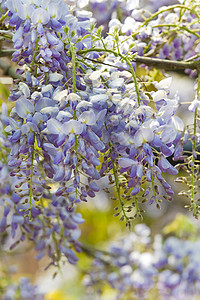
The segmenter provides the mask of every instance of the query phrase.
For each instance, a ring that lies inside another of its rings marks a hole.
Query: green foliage
[[[197,236],[197,229],[193,221],[188,216],[178,213],[172,222],[167,225],[163,228],[163,233],[166,235],[175,235],[179,238],[183,238],[192,239]]]

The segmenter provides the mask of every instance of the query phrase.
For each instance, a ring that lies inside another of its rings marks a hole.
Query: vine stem
[[[173,5],[168,7],[164,9],[160,9],[160,10],[153,14],[143,22],[143,24],[139,27],[138,31],[131,35],[134,37],[138,34],[139,34],[139,30],[143,27],[145,26],[152,20],[160,14],[167,11],[177,8],[182,8],[188,10],[192,13],[198,18],[198,16],[195,12],[193,8],[188,8],[190,7],[183,5],[179,5],[180,4],[176,5]]]
[[[193,210],[194,217],[195,216],[197,212],[196,211],[196,203],[194,198],[195,190],[195,158],[193,154],[192,157],[192,172],[191,185],[192,189],[191,194]],[[197,120],[198,112],[196,107],[194,114],[194,128],[193,132],[194,138],[192,142],[192,150],[195,151],[196,147],[196,142],[197,124]],[[200,73],[198,76],[197,93],[197,99],[200,100],[199,98],[200,90]]]
[[[196,214],[196,205],[194,197],[194,183],[195,179],[194,181],[195,173],[195,159],[193,154],[192,157],[192,174],[191,183],[192,189],[191,194],[192,200],[193,212],[195,216]],[[192,150],[195,151],[196,145],[196,129],[197,113],[197,109],[196,107],[194,114],[194,129],[193,133],[194,135],[194,139],[192,145]]]
[[[73,93],[77,92],[76,91],[76,55],[74,47],[72,43],[70,41],[70,49],[72,57],[72,73],[73,89]]]
[[[153,172],[151,168],[151,176],[152,186],[152,190],[154,195],[155,201],[157,205],[158,209],[159,207],[158,208],[159,205],[157,200],[157,196],[155,188],[154,181]]]
[[[72,80],[73,88],[72,86],[73,93],[76,93],[76,54],[74,46],[70,41],[70,50],[72,57]],[[75,147],[74,149],[76,153],[77,157],[78,156],[77,153],[78,155],[77,151],[78,147],[78,139],[76,133],[75,135],[75,143],[74,147]],[[76,114],[76,110],[74,110],[74,118],[76,121],[77,117]],[[76,188],[76,197],[77,199],[78,191],[77,186]],[[75,170],[78,172],[78,168],[76,164]]]
[[[192,34],[198,38],[200,38],[200,36],[197,32],[193,31],[188,28],[183,26],[179,26],[175,24],[160,24],[152,26],[153,28],[166,27],[174,27],[177,29],[175,30],[180,30],[187,31],[187,32]]]
[[[131,71],[133,78],[135,86],[135,88],[137,96],[138,105],[140,106],[141,102],[139,92],[138,85],[137,81],[136,74],[133,67],[131,62],[129,61],[127,57],[125,57],[122,55],[120,55],[126,62],[128,65]]]
[[[60,253],[58,245],[58,242],[56,238],[55,232],[53,230],[52,234],[52,238],[55,244],[57,257],[57,264],[59,271],[60,269],[59,261],[60,259]]]
[[[121,200],[120,187],[119,185],[117,173],[114,160],[113,160],[111,155],[111,159],[113,166],[113,173],[114,177],[115,185],[117,192],[118,197],[121,207],[123,214],[123,215],[125,218],[127,222],[128,225],[130,223],[129,220],[128,216],[126,214],[123,203],[122,198]],[[109,141],[110,150],[110,154],[112,154],[111,148],[111,144]]]
[[[30,187],[29,202],[29,221],[31,221],[31,208],[32,204],[33,190],[33,168],[34,154],[34,150],[35,138],[35,134],[34,136],[34,140],[32,150],[31,160],[30,175]]]
[[[138,213],[140,213],[140,210],[138,205],[138,201],[136,197],[135,195],[134,200],[136,210],[136,214],[138,214],[142,220],[142,215]]]
[[[128,223],[129,223],[129,219],[126,214],[123,204],[121,197],[120,190],[120,186],[119,186],[117,174],[115,165],[113,160],[111,158],[113,165],[113,172],[115,183],[115,184],[117,191],[118,198],[120,203],[123,214],[127,222]]]
[[[114,160],[113,161],[111,147],[112,146],[110,141],[109,143],[109,147],[110,155],[112,156],[110,156],[113,166],[113,173],[115,182],[115,186],[117,191],[118,198],[120,203],[123,214],[123,216],[124,216],[126,220],[128,225],[130,226],[130,222],[128,216],[126,214],[123,204],[121,197],[120,191],[120,187],[118,181],[117,173]],[[105,122],[105,127],[107,131],[108,129],[106,123]]]
[[[38,45],[39,41],[39,37],[37,35],[35,49],[34,48],[34,53],[32,61],[30,65],[33,66],[35,62],[35,60],[37,53]]]
[[[1,16],[0,21],[1,23],[5,20],[8,15],[9,11],[8,11],[3,15]]]

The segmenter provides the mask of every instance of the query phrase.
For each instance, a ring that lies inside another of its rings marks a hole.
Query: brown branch
[[[162,69],[174,71],[178,71],[182,70],[189,69],[200,71],[200,60],[190,61],[176,61],[172,60],[155,58],[142,56],[136,56],[132,59],[137,63],[142,64],[148,65],[146,66],[151,66],[158,69]],[[86,49],[78,51],[77,54],[81,56],[83,58],[87,60],[93,61],[93,62],[105,65],[111,66],[111,65],[98,60],[92,59],[84,56],[84,54],[95,51],[103,52],[106,50],[99,48],[95,48],[97,49]],[[107,50],[105,51],[113,53],[113,51],[111,50]],[[112,67],[117,67],[118,69],[121,68],[113,65],[112,65]]]
[[[200,60],[192,61],[193,62],[179,61],[169,60],[165,59],[153,58],[141,56],[137,56],[133,59],[136,63],[145,64],[145,65],[154,67],[158,69],[163,69],[167,70],[176,71],[188,69],[196,70],[199,71],[200,69]]]
[[[163,59],[149,57],[141,56],[137,56],[137,55],[131,59],[137,63],[144,64],[148,66],[152,66],[158,69],[162,69],[174,71],[189,69],[196,69],[199,73],[200,69],[200,60],[190,61],[178,61]],[[84,56],[84,54],[86,54],[90,52],[102,52],[100,53],[108,52],[113,54],[117,57],[117,53],[114,50],[110,49],[105,49],[107,50],[100,48],[96,48],[92,49],[86,49],[80,50],[76,53],[81,56],[85,59],[91,60]],[[95,62],[101,64],[106,64],[98,60],[92,60]]]

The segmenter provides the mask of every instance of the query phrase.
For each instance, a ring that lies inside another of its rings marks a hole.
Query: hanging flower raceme
[[[11,94],[10,99],[17,101],[8,118],[3,115],[2,118],[8,127],[4,128],[9,135],[10,152],[7,163],[9,168],[7,172],[2,170],[2,176],[6,177],[4,186],[2,181],[2,191],[5,190],[1,198],[1,204],[5,207],[3,216],[0,222],[0,230],[4,231],[10,226],[13,243],[11,247],[16,246],[19,242],[24,240],[26,237],[36,243],[36,250],[39,251],[37,258],[41,258],[44,254],[48,254],[51,259],[51,264],[58,265],[63,253],[71,263],[75,263],[77,260],[76,256],[72,249],[80,250],[80,244],[77,240],[80,235],[78,224],[83,222],[81,215],[76,213],[72,198],[72,191],[68,193],[69,197],[53,190],[52,183],[60,180],[58,172],[59,157],[61,149],[57,146],[55,131],[50,136],[44,132],[49,126],[52,112],[55,116],[59,114],[59,107],[58,103],[65,103],[54,98],[58,94],[51,85],[47,86],[36,87],[35,85],[29,88],[25,83],[21,82],[18,87],[17,97],[15,91]],[[78,130],[74,126],[71,113],[62,111],[64,118],[65,116],[66,125],[69,129],[65,135],[66,141],[74,127],[76,135]],[[91,181],[88,184],[88,189],[99,190],[96,184]],[[48,145],[55,148],[53,154]],[[77,183],[79,175],[77,170],[76,178]],[[17,233],[20,227],[21,237]],[[54,153],[56,153],[54,159],[51,158]],[[72,157],[75,165],[76,158]],[[66,162],[66,168],[70,168]],[[8,192],[6,192],[6,186],[8,186]],[[40,92],[36,91],[36,88],[40,90]],[[52,139],[56,147],[51,142]]]
[[[119,190],[123,191],[123,200],[129,200],[137,195],[141,198],[142,197],[150,199],[150,203],[156,201],[157,207],[163,196],[171,200],[171,196],[173,192],[170,186],[163,177],[161,173],[166,173],[177,176],[178,170],[166,159],[174,153],[175,146],[180,140],[184,129],[184,125],[181,119],[175,115],[178,105],[178,98],[171,99],[168,97],[171,78],[167,78],[159,82],[155,82],[156,92],[144,92],[140,90],[139,96],[141,100],[139,105],[135,84],[131,82],[132,77],[126,63],[119,62],[113,54],[108,54],[106,62],[110,65],[101,67],[97,72],[87,74],[85,80],[93,86],[89,92],[95,94],[88,97],[94,109],[102,114],[103,125],[101,134],[99,133],[105,146],[103,150],[105,158],[100,171],[102,177],[105,173],[112,174],[116,186],[118,180],[122,186],[118,186],[117,199],[119,196]],[[111,66],[116,63],[121,70],[117,71]],[[166,195],[161,189],[164,188]],[[144,191],[145,186],[145,190],[148,184],[148,189]]]
[[[16,31],[13,37],[14,48],[16,49],[13,55],[13,61],[17,62],[20,66],[25,65],[29,66],[38,77],[46,74],[46,80],[48,80],[48,74],[50,71],[54,73],[58,71],[63,74],[63,78],[66,82],[70,77],[70,65],[71,57],[67,52],[70,48],[70,43],[77,43],[77,49],[86,47],[90,47],[91,37],[86,37],[83,42],[82,39],[87,34],[91,24],[91,15],[85,15],[85,20],[81,19],[81,15],[76,17],[71,14],[68,9],[68,5],[62,0],[56,3],[53,1],[49,1],[45,2],[37,1],[33,3],[28,1],[20,1],[8,0],[6,3],[10,18],[9,24],[16,27]],[[24,69],[19,69],[18,72],[23,73]]]

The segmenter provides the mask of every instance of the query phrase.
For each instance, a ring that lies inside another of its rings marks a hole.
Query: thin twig
[[[0,57],[4,57],[11,56],[14,52],[16,50],[12,49],[9,49],[5,50],[0,50]]]
[[[90,58],[84,56],[80,54],[78,55],[85,59],[95,63],[101,64],[107,66],[118,69],[130,72],[131,74],[131,71],[129,69],[113,65],[114,64],[105,63],[105,62]]]
[[[12,32],[8,30],[0,30],[0,35],[7,35],[12,37],[14,35],[13,32]]]

